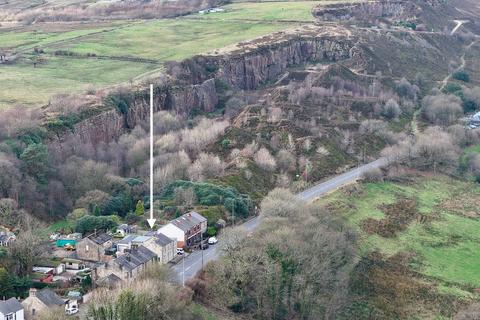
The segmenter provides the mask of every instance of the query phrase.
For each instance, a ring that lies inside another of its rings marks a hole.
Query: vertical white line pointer
[[[153,218],[153,164],[154,160],[153,145],[153,112],[154,114],[153,105],[153,84],[150,84],[150,198],[150,219],[146,219],[149,225],[153,230],[153,227],[156,221],[157,220]]]

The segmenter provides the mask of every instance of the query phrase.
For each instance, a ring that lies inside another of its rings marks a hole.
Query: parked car
[[[219,240],[215,237],[210,237],[208,240],[208,244],[211,245],[213,245],[217,243],[218,241]]]
[[[73,315],[79,312],[78,308],[75,306],[72,307],[65,310],[65,312],[66,315]]]
[[[185,253],[183,248],[177,248],[176,251],[177,251],[177,255],[183,255]]]
[[[209,248],[209,244],[205,242],[206,243],[202,243],[201,246],[201,250],[205,250]]]

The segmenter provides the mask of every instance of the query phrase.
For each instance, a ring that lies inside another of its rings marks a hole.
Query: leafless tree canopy
[[[334,319],[339,309],[344,306],[347,295],[347,285],[355,251],[352,243],[354,236],[341,222],[337,221],[314,205],[303,202],[284,189],[275,189],[262,201],[262,221],[258,231],[250,237],[240,230],[233,230],[225,234],[222,247],[226,258],[207,267],[205,274],[197,281],[192,282],[191,286],[198,298],[219,308],[227,308],[244,313],[248,316],[269,319],[283,318],[316,319]]]
[[[452,95],[438,94],[440,95],[433,95],[427,96],[423,99],[422,104],[422,114],[426,120],[438,125],[447,126],[454,123],[463,113],[463,110],[461,104],[461,99],[456,96]]]

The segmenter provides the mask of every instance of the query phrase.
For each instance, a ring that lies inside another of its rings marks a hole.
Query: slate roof
[[[2,313],[4,315],[12,313],[15,313],[23,309],[23,307],[19,301],[15,298],[11,298],[5,301],[0,301],[0,313]]]
[[[114,274],[112,273],[108,275],[99,279],[96,283],[102,286],[113,287],[117,285],[122,282],[122,281],[123,280]]]
[[[196,212],[195,211],[191,211],[191,212],[185,214],[178,218],[171,221],[172,225],[173,224],[185,232],[191,229],[197,225],[203,222],[207,221],[207,219]]]
[[[124,254],[115,259],[114,262],[122,268],[130,271],[135,269],[144,264],[150,261],[157,256],[155,253],[148,249],[143,246],[139,246],[139,247],[135,249],[130,252]]]
[[[43,289],[36,292],[36,297],[44,303],[45,305],[50,306],[60,306],[65,304],[64,300],[59,296],[52,290],[48,288]]]
[[[112,236],[109,235],[105,233],[102,233],[97,236],[92,235],[90,238],[91,240],[100,245],[101,245],[108,241],[112,240]]]
[[[175,240],[170,238],[163,234],[159,233],[160,234],[155,234],[155,243],[156,243],[161,246],[165,246],[175,241]]]
[[[121,240],[116,243],[119,244],[126,244],[126,245],[130,244],[133,240],[134,239],[138,236],[135,235],[128,235],[126,236]]]
[[[137,238],[136,236],[134,240],[133,238],[133,242],[138,243],[142,243],[147,241],[151,239],[151,237],[149,236],[137,236]]]

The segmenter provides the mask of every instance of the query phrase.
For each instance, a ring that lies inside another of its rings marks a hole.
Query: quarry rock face
[[[115,110],[108,110],[77,123],[72,131],[68,131],[58,136],[53,137],[49,142],[49,148],[54,150],[58,154],[66,153],[67,156],[70,151],[67,147],[67,145],[74,147],[75,143],[93,143],[108,142],[118,138],[125,130],[125,121],[123,115]]]
[[[279,76],[289,67],[309,62],[330,61],[336,61],[350,58],[353,51],[354,43],[343,38],[327,37],[323,36],[317,37],[309,35],[308,37],[296,37],[272,43],[267,43],[243,52],[234,52],[230,54],[219,56],[200,56],[185,60],[180,65],[180,70],[158,90],[155,91],[154,104],[156,111],[163,110],[171,110],[178,114],[188,114],[195,109],[205,112],[210,112],[214,110],[218,102],[218,95],[216,87],[216,79],[225,82],[231,89],[244,90],[253,90],[259,88],[262,84]],[[94,144],[107,143],[119,138],[126,130],[130,129],[149,116],[149,100],[148,89],[142,89],[135,97],[130,104],[127,112],[123,114],[116,110],[112,109],[82,121],[75,125],[73,132],[68,132],[61,136],[52,138],[50,146],[58,150],[63,150],[62,143],[68,140]]]
[[[189,114],[193,109],[198,109],[204,112],[210,112],[214,110],[218,102],[218,96],[216,90],[214,79],[208,79],[199,84],[187,85],[179,87],[171,83],[166,84],[159,92],[155,91],[154,96],[154,111],[167,110],[171,110],[178,114]],[[148,95],[142,98],[137,98],[130,107],[125,117],[126,127],[131,128],[135,127],[140,121],[147,119],[149,112],[149,99]]]
[[[352,4],[336,4],[316,7],[313,11],[313,15],[318,19],[330,21],[343,20],[368,20],[382,18],[401,18],[405,19],[414,17],[418,12],[419,8],[412,2],[408,1],[377,1]]]
[[[254,90],[259,88],[262,84],[275,79],[292,66],[323,61],[333,62],[351,58],[351,51],[355,44],[352,40],[341,37],[336,38],[325,36],[316,37],[312,35],[283,40],[271,43],[264,43],[253,48],[220,56],[199,56],[183,61],[176,71],[178,77],[188,82],[204,81],[209,77],[214,77],[226,83],[229,87],[239,90]],[[207,72],[212,68],[215,72]]]
[[[336,41],[333,39],[305,39],[301,40],[291,40],[281,45],[268,46],[263,48],[257,52],[225,59],[221,62],[221,66],[217,76],[236,89],[249,90],[257,89],[261,84],[276,78],[286,71],[287,67],[318,61],[336,61],[350,58],[350,50],[353,43]]]

